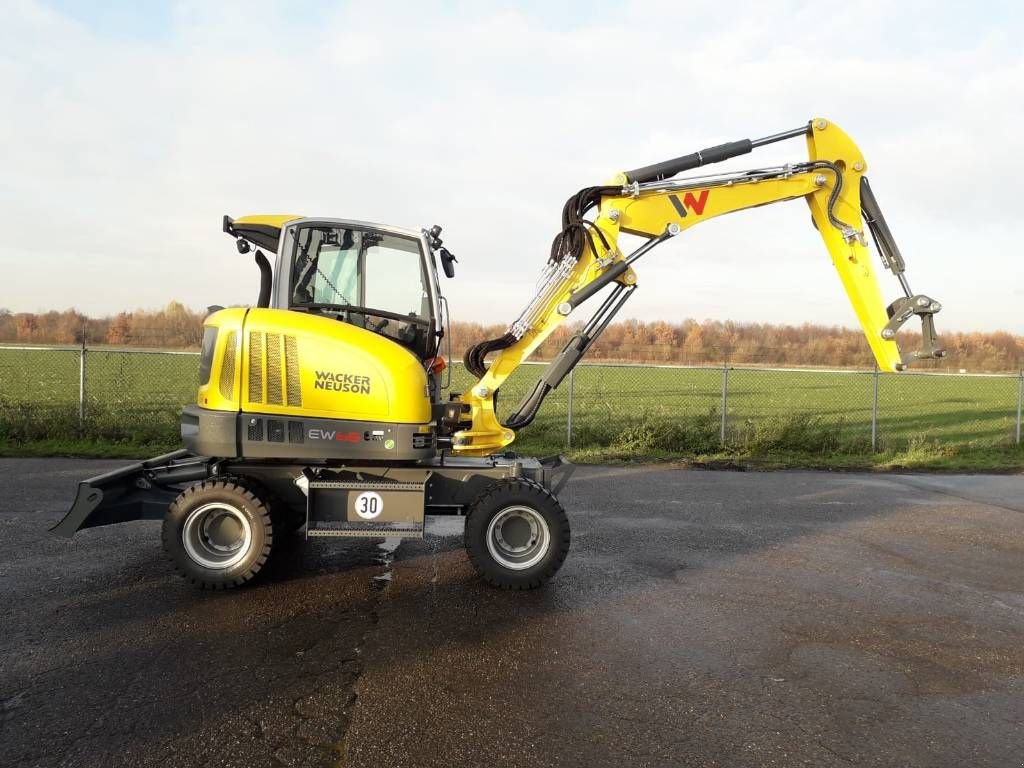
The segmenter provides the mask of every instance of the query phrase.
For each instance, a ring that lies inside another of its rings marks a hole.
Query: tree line
[[[677,323],[629,320],[611,325],[591,349],[588,360],[695,365],[741,364],[781,366],[819,366],[869,368],[873,361],[862,332],[842,327],[808,324],[798,326],[690,319]],[[192,349],[200,345],[204,312],[193,310],[176,301],[159,310],[136,310],[103,317],[89,317],[74,310],[16,314],[0,308],[0,343],[35,344],[81,344]],[[922,363],[918,367],[985,372],[1019,371],[1024,364],[1024,337],[1004,332],[943,333],[948,355],[944,360]],[[506,326],[461,322],[451,324],[450,336],[452,356],[459,359],[467,347],[478,341],[503,335]],[[558,353],[580,326],[567,322],[540,347],[538,358],[545,359]],[[901,347],[906,353],[918,347],[921,337],[908,331],[900,335]]]
[[[73,309],[40,313],[15,313],[0,308],[0,343],[37,344],[82,344],[189,349],[200,345],[202,334],[202,321],[207,313],[190,309],[175,301],[158,310],[136,310],[103,317],[89,317]]]

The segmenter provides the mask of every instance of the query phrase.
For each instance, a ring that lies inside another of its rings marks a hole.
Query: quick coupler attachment
[[[893,340],[901,327],[914,315],[920,316],[922,326],[922,347],[913,353],[913,359],[937,359],[945,357],[946,353],[939,340],[934,326],[934,317],[942,308],[941,304],[928,296],[918,294],[897,299],[886,309],[890,319],[881,332],[882,339]]]

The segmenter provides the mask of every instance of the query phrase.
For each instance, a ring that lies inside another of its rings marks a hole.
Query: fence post
[[[1019,372],[1018,381],[1017,413],[1016,420],[1016,444],[1021,445],[1022,425],[1022,406],[1024,406],[1024,368]]]
[[[85,361],[86,355],[86,342],[83,335],[80,348],[79,371],[79,427],[80,431],[84,431],[85,411],[86,373]]]
[[[727,398],[729,370],[728,363],[723,363],[723,370],[722,379],[721,402],[720,439],[721,446],[724,446],[726,442],[727,413]]]
[[[871,448],[872,452],[877,452],[877,425],[879,385],[880,371],[876,361],[873,376],[873,393],[871,419]]]
[[[573,423],[572,425],[573,411],[574,379],[575,367],[569,371],[567,412],[566,435],[566,447],[570,450],[572,443],[572,437]]]

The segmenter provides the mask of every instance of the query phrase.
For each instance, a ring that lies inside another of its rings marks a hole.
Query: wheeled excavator
[[[637,260],[696,224],[736,211],[804,198],[881,371],[898,372],[914,359],[943,356],[933,322],[941,304],[910,289],[904,262],[868,182],[866,161],[855,143],[836,125],[820,117],[796,128],[755,140],[735,141],[616,175],[607,184],[584,188],[569,198],[534,296],[502,337],[480,341],[465,352],[464,364],[476,381],[462,392],[445,392],[446,311],[437,268],[453,278],[455,258],[442,242],[440,227],[417,230],[344,219],[278,215],[224,217],[223,228],[243,254],[252,252],[262,278],[256,306],[214,310],[204,321],[197,398],[179,417],[183,449],[83,481],[69,512],[53,530],[68,537],[80,529],[139,519],[161,519],[164,549],[177,569],[200,588],[238,587],[256,576],[285,536],[304,528],[306,537],[423,537],[426,515],[464,515],[464,544],[474,569],[492,586],[511,589],[537,588],[556,573],[569,551],[571,525],[556,496],[572,468],[562,457],[532,458],[510,451],[517,432],[531,424],[547,394],[559,386],[637,289]],[[596,308],[544,370],[526,397],[502,416],[496,410],[497,395],[510,374],[588,301]],[[746,154],[767,144],[803,138],[809,158],[786,165],[682,177],[678,174]],[[884,304],[867,243],[872,236],[882,265],[896,276],[903,294]],[[922,348],[903,356],[895,335],[915,315],[922,323]],[[641,244],[629,253],[619,247],[621,233],[638,236]]]

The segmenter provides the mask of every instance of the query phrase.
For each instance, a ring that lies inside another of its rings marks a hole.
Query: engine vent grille
[[[302,406],[298,354],[296,337],[289,335],[284,335],[285,368],[287,387],[287,400],[289,406]]]
[[[284,422],[276,419],[268,419],[267,423],[268,431],[267,439],[271,442],[284,442],[285,433]]]
[[[268,404],[283,405],[283,400],[281,373],[281,335],[276,333],[266,333],[267,400]]]
[[[249,384],[248,401],[255,404],[284,405],[295,407],[301,406],[300,368],[297,339],[291,335],[250,330],[249,337]]]
[[[263,403],[265,399],[263,384],[264,347],[264,333],[252,330],[249,335],[249,398],[251,402]]]
[[[231,331],[227,336],[225,344],[225,348],[221,368],[219,382],[219,389],[222,397],[229,400],[233,400],[235,396],[234,388],[236,359],[237,331]]]
[[[264,441],[282,443],[302,444],[306,440],[303,421],[272,419],[266,419],[250,417],[247,423],[247,440],[251,442],[259,442]]]

